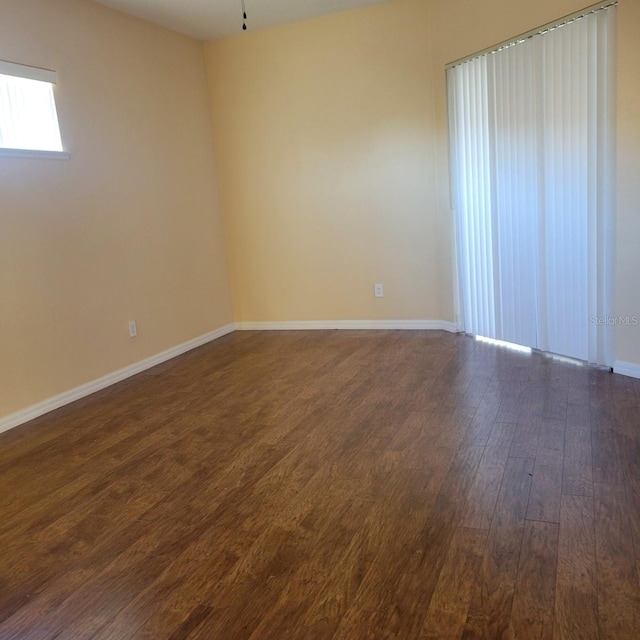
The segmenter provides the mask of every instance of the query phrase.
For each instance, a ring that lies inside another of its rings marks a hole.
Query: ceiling
[[[242,17],[241,0],[94,0],[99,3],[202,40],[209,40],[242,32]],[[248,17],[247,24],[249,30],[261,29],[379,3],[387,2],[391,0],[244,0]]]

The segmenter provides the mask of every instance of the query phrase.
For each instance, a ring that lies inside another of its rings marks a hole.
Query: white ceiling
[[[202,40],[212,39],[242,32],[242,17],[241,0],[95,0],[99,3]],[[379,3],[392,0],[244,0],[248,17],[247,24],[249,30],[261,29]]]

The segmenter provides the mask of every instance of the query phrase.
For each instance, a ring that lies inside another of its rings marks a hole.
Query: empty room
[[[0,0],[0,547],[0,640],[284,640],[621,639],[640,638],[640,2],[634,0],[212,0]]]

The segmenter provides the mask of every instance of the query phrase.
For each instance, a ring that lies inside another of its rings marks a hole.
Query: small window
[[[0,61],[0,151],[5,150],[51,152],[63,152],[53,89],[56,79],[56,72]]]

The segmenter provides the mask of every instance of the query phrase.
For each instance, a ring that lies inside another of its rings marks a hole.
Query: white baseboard
[[[186,352],[233,332],[235,328],[235,324],[230,324],[181,344],[141,361],[87,383],[8,416],[0,419],[0,433],[6,431],[47,413],[91,394],[171,359]]]
[[[614,373],[636,378],[640,379],[640,365],[633,363],[616,360],[613,369]]]
[[[332,320],[330,321],[295,321],[273,322],[240,322],[235,324],[238,330],[265,330],[269,331],[286,330],[329,330],[333,329],[352,330],[442,330],[454,333],[458,330],[454,322],[435,320]]]

